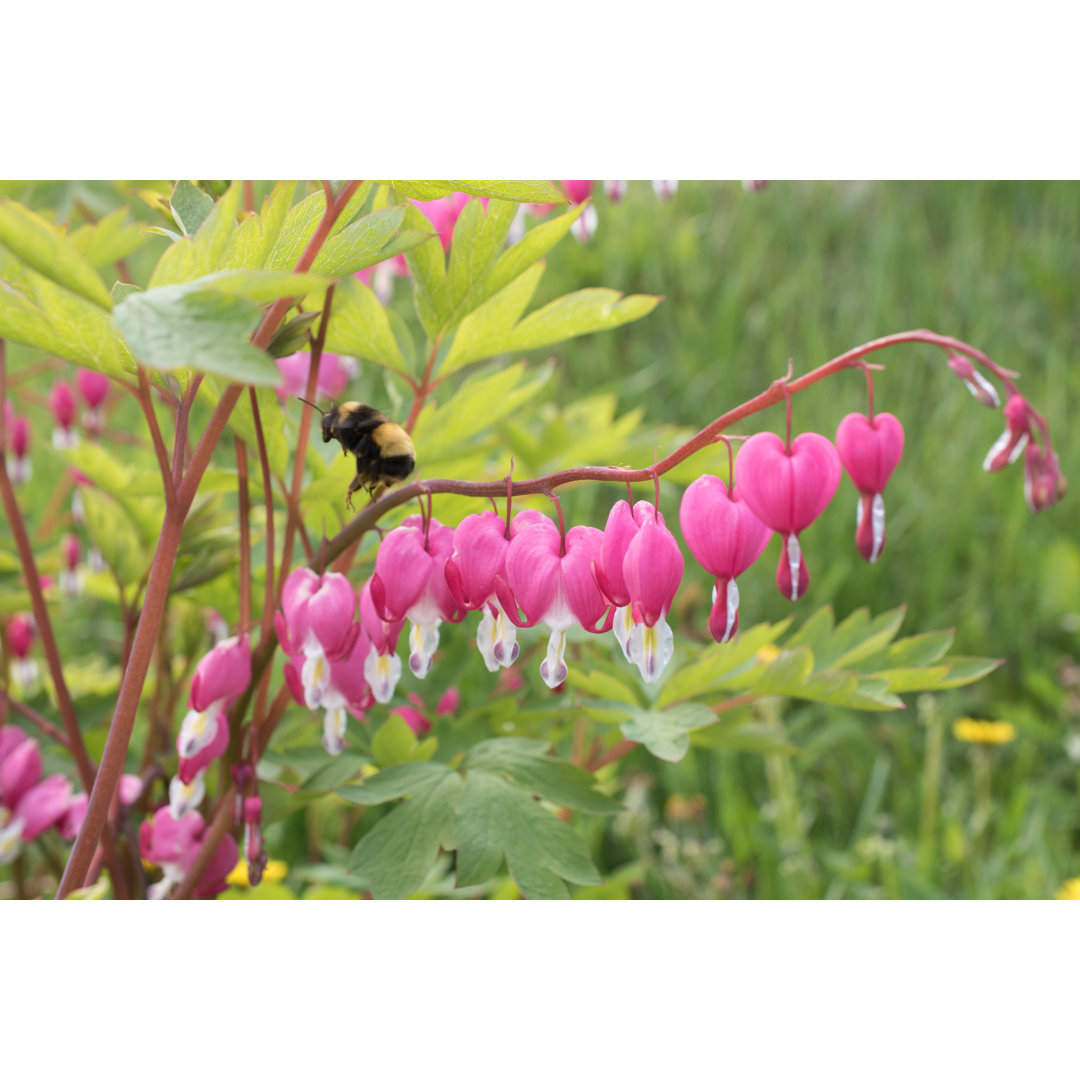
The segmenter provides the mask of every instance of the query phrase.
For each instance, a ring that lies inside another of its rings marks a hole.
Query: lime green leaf
[[[112,305],[107,289],[93,267],[61,230],[33,211],[9,198],[0,199],[0,242],[22,261],[44,276],[105,310],[109,310]]]
[[[407,372],[408,366],[392,331],[386,308],[379,302],[372,291],[356,278],[349,278],[340,283],[334,295],[332,313],[328,328],[326,346],[329,351],[373,361],[396,371]]]
[[[444,331],[458,322],[463,315],[477,306],[470,296],[473,289],[478,287],[502,250],[517,210],[515,204],[501,200],[491,200],[485,213],[481,200],[470,199],[455,224],[450,251],[449,265],[445,285],[446,299],[450,312]]]
[[[72,244],[94,268],[99,268],[107,266],[129,256],[143,244],[145,238],[142,225],[137,223],[126,223],[127,209],[122,207],[93,224],[86,225],[71,233],[69,238]]]
[[[523,362],[481,376],[465,379],[448,403],[441,405],[429,404],[423,411],[417,423],[413,439],[425,464],[461,456],[462,443],[478,433],[489,429],[502,418],[511,414],[539,391],[550,376],[551,368],[546,366],[527,382],[522,381],[529,371]]]
[[[263,267],[283,228],[296,185],[294,181],[279,181],[263,202],[262,211],[245,219],[229,238],[222,264],[225,268],[259,268]]]
[[[890,691],[897,694],[940,688],[943,681],[950,671],[950,665],[945,664],[936,666],[922,667],[892,668],[875,672],[875,676],[886,681]]]
[[[382,767],[403,763],[410,759],[417,747],[417,737],[404,719],[398,715],[391,715],[380,727],[371,739],[371,746],[376,762]]]
[[[440,783],[451,771],[445,764],[427,761],[408,761],[385,768],[366,778],[362,784],[337,788],[337,794],[348,801],[358,805],[376,805],[423,791]]]
[[[117,280],[110,291],[110,297],[115,305],[130,295],[143,291],[140,287],[132,283],[124,282]]]
[[[544,272],[545,264],[538,261],[462,320],[455,334],[452,345],[440,368],[440,375],[448,374],[470,363],[507,351],[506,344],[510,339],[513,328],[525,311]]]
[[[313,268],[315,272],[340,277],[345,277],[423,244],[434,236],[430,226],[425,229],[400,230],[405,213],[405,206],[391,206],[374,212],[354,222],[340,232],[329,237],[316,258]]]
[[[740,632],[733,641],[722,645],[714,644],[701,651],[698,660],[676,672],[665,685],[658,696],[656,704],[662,708],[679,701],[699,696],[715,689],[733,672],[738,672],[756,663],[758,651],[782,636],[794,620],[790,617],[777,624],[762,623]]]
[[[829,604],[814,612],[792,636],[785,644],[790,650],[807,643],[815,653],[829,640],[834,630],[835,620],[832,606]]]
[[[625,737],[643,744],[655,756],[671,762],[678,762],[685,756],[690,744],[690,732],[707,726],[716,722],[716,717],[708,707],[702,704],[689,703],[661,710],[631,710],[631,719],[620,726]]]
[[[194,287],[197,282],[151,289],[128,297],[116,307],[113,320],[139,361],[157,370],[170,371],[179,369],[218,373],[232,381],[271,386],[280,382],[280,372],[265,353],[251,345],[248,339],[259,322],[261,311],[255,303],[242,297],[225,295],[215,289]]]
[[[349,864],[349,871],[365,877],[375,899],[403,899],[418,890],[434,866],[443,840],[447,840],[454,831],[454,812],[462,792],[463,782],[459,773],[448,770],[438,782],[418,792],[379,821],[354,849]]]
[[[332,283],[331,279],[313,274],[302,274],[254,269],[234,269],[208,274],[189,284],[196,287],[215,291],[227,296],[240,296],[260,304],[265,304],[285,297],[301,297],[309,293],[325,290]]]
[[[568,672],[568,682],[574,688],[592,696],[635,706],[643,704],[638,695],[628,682],[598,668],[594,667],[584,670],[578,666],[571,666]]]
[[[520,203],[567,203],[567,197],[551,181],[455,181],[451,180],[419,181],[383,180],[379,182],[392,188],[403,196],[420,201],[431,201],[455,192],[462,192],[476,196],[483,196]]]
[[[174,218],[184,235],[189,236],[194,234],[214,209],[214,198],[187,180],[180,180],[175,185],[170,200],[170,206]]]
[[[289,462],[290,446],[285,434],[283,410],[277,399],[275,390],[266,385],[256,388],[256,395],[271,474],[280,478],[284,477]],[[253,455],[258,454],[258,442],[249,397],[245,395],[231,412],[227,423],[229,430],[243,440]],[[224,392],[225,382],[209,376],[200,384],[199,397],[210,410],[214,408]]]
[[[613,814],[619,809],[618,803],[594,789],[595,778],[586,771],[547,754],[547,745],[544,741],[509,737],[501,737],[477,743],[466,755],[461,767],[468,772],[479,770],[505,776],[537,795],[559,805],[594,814]]]
[[[999,667],[1004,662],[999,659],[957,657],[951,659],[949,673],[936,688],[941,689],[949,689],[970,684],[986,676]]]
[[[295,267],[323,217],[327,208],[325,194],[320,191],[309,196],[290,209],[267,257],[266,269],[291,270]],[[354,216],[364,204],[373,184],[366,180],[358,188],[330,231],[329,239],[348,226]]]
[[[151,276],[149,285],[151,289],[193,281],[221,268],[224,262],[230,238],[236,230],[236,220],[241,186],[235,182],[218,201],[194,234],[177,241],[164,251]]]
[[[954,630],[945,630],[915,635],[903,639],[889,646],[884,657],[885,666],[889,668],[912,667],[919,667],[935,663],[947,653],[952,644],[954,636]]]
[[[94,546],[100,551],[105,562],[123,586],[135,584],[140,580],[149,563],[149,553],[140,546],[137,532],[132,529],[129,517],[119,506],[100,491],[89,488],[81,493],[87,531]]]
[[[525,895],[535,899],[563,899],[569,896],[565,881],[581,884],[599,884],[601,880],[589,857],[584,841],[572,828],[537,803],[527,791],[491,773],[476,771],[469,773],[459,804],[455,834],[458,848],[457,883],[459,887],[482,883],[496,874],[504,858],[511,874]]]
[[[779,753],[788,755],[798,753],[800,749],[788,741],[783,728],[778,725],[749,722],[733,723],[726,719],[696,732],[692,736],[693,745],[755,753]]]
[[[522,320],[508,336],[504,348],[507,352],[539,348],[595,331],[613,328],[643,317],[652,311],[660,301],[660,296],[635,295],[626,297],[612,289],[595,288],[580,290],[557,299]]]
[[[445,290],[446,262],[442,246],[438,243],[429,243],[413,248],[405,254],[413,285],[414,305],[424,330],[432,341],[436,341],[440,328],[449,320],[450,310]],[[404,207],[404,222],[407,229],[414,232],[431,231],[432,226],[428,219],[415,207],[409,205]]]
[[[895,637],[906,613],[906,607],[901,607],[871,619],[867,608],[857,609],[838,626],[829,641],[813,649],[818,669],[854,664],[880,651]]]

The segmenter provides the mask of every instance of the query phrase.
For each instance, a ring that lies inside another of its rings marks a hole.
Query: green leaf
[[[509,737],[503,737],[484,741],[474,746],[466,755],[461,767],[467,772],[479,770],[505,776],[537,795],[559,805],[594,814],[611,814],[617,812],[620,804],[594,789],[595,778],[586,771],[547,754],[547,745],[544,741]]]
[[[304,791],[329,791],[338,788],[357,775],[370,760],[367,756],[345,749],[341,754],[329,760],[322,766],[309,775],[302,785]]]
[[[440,328],[449,320],[450,311],[444,285],[446,276],[446,260],[440,243],[422,245],[408,251],[405,255],[413,285],[414,304],[422,326],[432,342],[437,340]],[[404,207],[404,222],[407,229],[413,232],[431,230],[431,224],[421,211],[409,205]]]
[[[256,395],[271,474],[280,478],[284,477],[289,462],[290,446],[285,434],[283,410],[277,399],[275,390],[267,385],[256,388]],[[258,454],[258,442],[249,397],[244,395],[231,412],[227,422],[229,430],[244,441],[253,455]],[[200,385],[199,397],[209,409],[213,409],[223,394],[226,383],[209,375]],[[231,484],[235,489],[235,478]]]
[[[405,213],[405,206],[391,206],[374,212],[354,222],[340,232],[329,237],[316,258],[313,268],[314,272],[339,277],[345,277],[396,255],[409,251],[435,237],[430,225],[425,229],[400,230]]]
[[[99,269],[112,264],[130,255],[144,243],[145,237],[142,225],[138,223],[126,223],[127,207],[121,207],[94,224],[85,225],[69,235],[70,242],[84,257],[91,266]]]
[[[565,823],[538,804],[527,791],[491,773],[475,770],[469,773],[460,799],[455,834],[458,849],[457,884],[461,887],[482,883],[496,874],[504,858],[511,874],[524,894],[533,899],[564,899],[569,896],[565,881],[587,885],[601,882],[581,836]]]
[[[544,262],[537,262],[462,320],[455,334],[452,345],[440,368],[440,374],[445,375],[460,369],[468,364],[504,352],[514,326],[522,316],[534,293],[545,268]]]
[[[420,201],[431,201],[455,192],[463,192],[476,196],[483,196],[520,203],[568,203],[567,196],[550,181],[455,181],[449,180],[421,181],[382,180],[379,182],[392,188],[403,196]]]
[[[194,234],[177,241],[164,251],[151,276],[149,285],[151,289],[193,281],[223,267],[230,238],[236,230],[236,220],[240,195],[240,184],[234,183],[218,201]]]
[[[677,671],[664,686],[657,698],[656,705],[660,708],[713,691],[726,680],[728,676],[756,664],[758,651],[782,636],[793,622],[792,616],[776,624],[762,623],[740,632],[734,640],[723,645],[713,644],[702,650],[697,661]]]
[[[871,619],[867,608],[857,609],[838,626],[828,642],[815,648],[814,652],[817,669],[855,664],[881,650],[896,636],[907,609],[903,606]]]
[[[574,688],[594,697],[618,702],[636,707],[643,703],[628,681],[595,667],[584,670],[577,665],[569,667],[568,682]]]
[[[503,346],[504,351],[521,351],[539,348],[595,331],[613,328],[643,317],[652,311],[660,301],[660,297],[641,295],[624,296],[613,289],[593,288],[580,290],[557,299],[527,317],[512,330]]]
[[[426,466],[434,462],[460,458],[463,444],[474,435],[489,429],[501,419],[513,413],[526,401],[538,393],[551,374],[550,366],[545,367],[526,383],[522,381],[529,372],[523,361],[484,375],[465,379],[449,401],[441,406],[431,402],[421,413],[412,437]]]
[[[408,366],[391,328],[386,309],[377,299],[371,289],[355,278],[349,278],[342,281],[336,289],[327,333],[326,348],[330,351],[372,361],[400,372],[408,372]]]
[[[175,220],[185,236],[193,235],[203,223],[214,208],[214,198],[187,180],[180,180],[175,185],[170,200],[170,207]]]
[[[436,862],[442,841],[448,839],[455,827],[454,813],[464,785],[461,775],[448,769],[439,781],[419,791],[379,821],[354,849],[349,864],[349,871],[364,876],[375,899],[403,899],[416,892],[423,884]]]
[[[887,668],[920,667],[935,663],[947,653],[952,644],[954,636],[954,630],[946,630],[914,635],[890,645],[885,654],[884,661]]]
[[[400,715],[391,715],[380,727],[371,740],[372,751],[377,763],[382,767],[403,763],[410,759],[417,747],[417,740],[416,736],[405,720]]]
[[[957,657],[951,659],[949,674],[939,684],[938,689],[949,689],[970,684],[986,676],[1001,666],[1004,661],[997,659]]]
[[[296,181],[279,181],[270,194],[264,199],[262,211],[245,219],[229,238],[222,264],[225,268],[262,268],[265,263],[282,230],[291,203]]]
[[[235,382],[274,386],[280,381],[280,372],[265,353],[250,344],[249,338],[259,321],[261,313],[256,303],[243,297],[226,295],[214,288],[197,288],[197,281],[182,285],[166,286],[131,295],[115,307],[114,321],[139,361],[155,370],[170,371],[179,369],[218,373]]]
[[[273,336],[267,347],[267,353],[273,358],[282,358],[294,354],[295,352],[308,349],[312,331],[315,323],[321,315],[321,310],[300,314],[284,323]]]
[[[442,331],[456,324],[465,313],[477,306],[475,302],[470,302],[472,289],[478,288],[502,250],[517,210],[514,203],[501,200],[492,200],[485,211],[482,202],[477,199],[469,199],[454,227],[445,287],[447,304],[451,312]]]
[[[320,191],[309,196],[290,209],[266,259],[266,269],[293,270],[326,212],[327,205],[324,193]],[[364,204],[371,189],[372,182],[366,181],[360,185],[332,228],[328,239],[333,237],[350,223],[353,217]]]
[[[238,270],[221,271],[206,275],[189,284],[194,287],[210,290],[229,296],[240,296],[260,304],[266,304],[282,298],[293,297],[302,297],[309,293],[324,290],[332,283],[332,279],[312,274],[302,274],[254,269]]]
[[[336,793],[349,802],[359,805],[376,805],[423,791],[440,783],[452,771],[445,764],[427,761],[409,761],[385,768],[366,778],[362,784],[338,788]]]
[[[113,307],[107,289],[93,267],[61,230],[33,211],[8,198],[2,198],[0,202],[0,243],[26,264],[45,277],[107,311]]]
[[[755,753],[779,753],[789,755],[799,753],[799,748],[787,740],[784,730],[780,725],[749,722],[732,723],[729,719],[724,719],[711,726],[694,733],[691,741],[696,745]]]
[[[119,506],[100,491],[89,488],[82,492],[82,502],[88,535],[106,563],[123,586],[133,585],[140,580],[149,563],[149,553],[140,546],[137,532],[132,529],[129,517]]]
[[[690,744],[690,732],[716,723],[716,717],[708,707],[702,704],[689,703],[661,710],[631,710],[631,719],[620,726],[625,737],[643,744],[655,756],[671,762],[678,762],[685,756]]]

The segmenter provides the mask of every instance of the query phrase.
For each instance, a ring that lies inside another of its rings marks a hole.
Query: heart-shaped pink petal
[[[734,578],[750,567],[761,554],[772,536],[772,530],[754,514],[737,488],[730,494],[725,483],[716,476],[706,474],[694,481],[686,490],[680,508],[680,523],[684,538],[698,562],[716,578]]]
[[[847,472],[858,491],[863,494],[875,494],[883,492],[891,474],[900,460],[904,445],[904,430],[898,419],[890,413],[878,413],[872,420],[862,413],[852,413],[842,419],[836,431],[836,447]]]

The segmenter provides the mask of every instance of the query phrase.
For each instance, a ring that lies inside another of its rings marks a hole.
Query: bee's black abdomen
[[[399,482],[409,476],[415,468],[415,458],[410,455],[396,455],[379,458],[378,468],[385,482],[391,480],[395,482]]]

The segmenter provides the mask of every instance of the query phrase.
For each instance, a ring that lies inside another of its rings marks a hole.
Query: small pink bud
[[[652,185],[655,193],[662,201],[667,201],[673,198],[678,189],[679,180],[653,180]]]
[[[142,793],[144,785],[142,780],[139,776],[131,774],[123,774],[119,783],[119,797],[122,804],[126,806],[131,806],[138,800]]]
[[[76,381],[79,391],[87,405],[92,408],[97,408],[102,405],[107,396],[109,388],[109,380],[103,373],[80,368],[76,375]]]
[[[82,547],[78,537],[73,534],[66,534],[62,541],[62,555],[65,568],[69,571],[74,571],[78,566],[80,562],[82,553]]]
[[[1067,491],[1067,481],[1060,469],[1057,454],[1052,451],[1048,451],[1034,443],[1030,443],[1025,450],[1025,470],[1024,493],[1027,504],[1034,513],[1048,508],[1063,498]]]
[[[83,792],[73,797],[64,814],[56,824],[57,830],[61,838],[67,841],[73,841],[76,837],[85,815],[89,795]]]
[[[999,396],[994,386],[976,369],[968,358],[960,355],[953,355],[948,362],[948,366],[965,384],[973,396],[983,405],[990,408],[997,408],[1000,404]]]
[[[764,190],[769,184],[769,180],[741,180],[743,190],[749,194],[753,194]]]
[[[460,701],[460,692],[456,686],[451,686],[441,697],[436,708],[436,716],[452,715],[456,713],[459,707]]]
[[[621,201],[625,196],[627,189],[627,181],[623,180],[606,180],[604,183],[604,190],[607,197],[611,202],[616,203]]]
[[[1025,399],[1019,394],[1013,393],[1002,410],[1007,424],[1005,430],[992,446],[984,459],[983,467],[986,472],[999,471],[1016,460],[1023,451],[1030,437],[1029,407]]]
[[[16,615],[10,620],[7,630],[8,645],[12,653],[19,659],[25,659],[29,652],[34,636],[34,626],[30,617],[26,615]]]
[[[563,187],[571,202],[576,205],[591,197],[594,181],[590,180],[563,180]]]
[[[53,446],[58,449],[71,448],[78,445],[78,434],[73,427],[76,405],[74,394],[69,383],[56,379],[50,392],[48,401],[55,423],[53,434]]]

